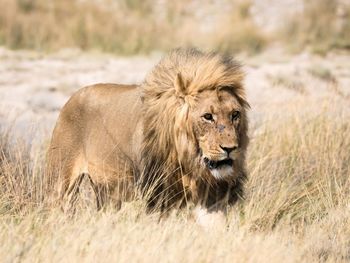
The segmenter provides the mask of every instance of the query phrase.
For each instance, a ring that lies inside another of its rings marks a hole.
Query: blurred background
[[[195,46],[206,49],[212,49],[228,52],[244,52],[251,54],[260,52],[274,44],[278,44],[287,50],[293,52],[307,51],[323,54],[331,50],[341,49],[350,51],[350,2],[346,0],[203,0],[179,0],[175,1],[157,0],[0,0],[0,44],[11,49],[28,49],[51,52],[66,48],[78,48],[82,50],[97,50],[122,55],[147,54],[153,51],[165,51],[180,46]]]

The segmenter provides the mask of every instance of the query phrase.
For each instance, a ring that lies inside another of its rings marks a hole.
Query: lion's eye
[[[231,116],[232,121],[237,120],[240,116],[240,112],[238,111],[234,111]]]
[[[203,115],[203,118],[208,121],[213,121],[213,115],[209,113],[207,113]]]

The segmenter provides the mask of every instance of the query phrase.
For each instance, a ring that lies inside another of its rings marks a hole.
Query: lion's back
[[[123,159],[128,160],[137,158],[133,144],[137,138],[134,135],[141,117],[141,101],[139,88],[135,85],[98,84],[80,89],[72,96],[62,109],[53,132],[48,154],[48,161],[51,171],[59,169],[63,173],[65,177],[74,174],[89,172],[89,167],[93,164],[99,166],[109,165],[114,169],[118,160]]]

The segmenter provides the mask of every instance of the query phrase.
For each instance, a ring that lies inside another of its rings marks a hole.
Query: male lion
[[[194,49],[177,49],[163,58],[148,75],[142,85],[99,84],[83,88],[74,94],[62,109],[53,133],[48,156],[50,175],[58,179],[61,196],[69,196],[70,202],[74,202],[84,174],[90,179],[96,195],[98,210],[102,207],[107,197],[113,197],[119,202],[132,197],[133,189],[138,188],[147,201],[147,206],[150,210],[157,209],[165,211],[173,207],[181,207],[190,204],[208,209],[222,209],[242,197],[242,189],[245,178],[245,154],[248,144],[246,111],[249,106],[246,100],[242,82],[244,75],[240,66],[233,58],[215,53],[204,53]]]

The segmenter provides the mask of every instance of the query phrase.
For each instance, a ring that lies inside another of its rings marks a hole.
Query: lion
[[[51,179],[57,183],[61,200],[67,197],[72,205],[76,199],[83,176],[88,177],[96,196],[97,209],[101,209],[109,199],[118,203],[136,198],[135,192],[140,194],[146,201],[148,211],[169,211],[169,209],[193,206],[215,211],[221,210],[243,198],[243,189],[246,178],[245,157],[248,144],[248,128],[247,111],[249,107],[243,85],[244,73],[240,64],[230,56],[212,52],[203,52],[196,49],[179,49],[172,51],[157,64],[140,85],[98,84],[82,88],[73,95],[62,109],[52,135],[48,156],[48,161]]]

